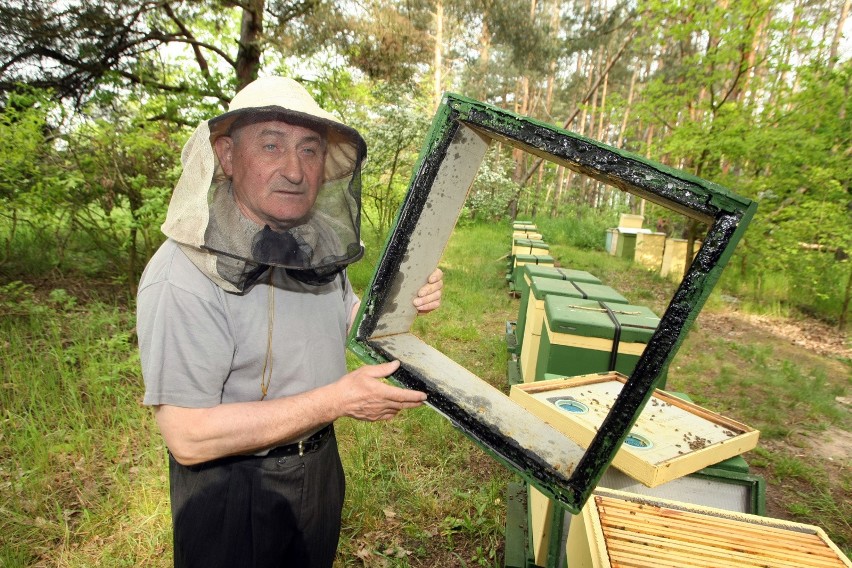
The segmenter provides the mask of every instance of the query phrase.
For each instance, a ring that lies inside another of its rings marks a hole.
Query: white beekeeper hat
[[[263,77],[249,84],[233,98],[226,113],[200,123],[184,147],[181,157],[183,172],[174,190],[162,231],[179,243],[194,264],[224,290],[241,293],[269,266],[284,267],[291,276],[307,283],[319,285],[328,282],[349,264],[359,259],[363,253],[360,235],[361,191],[360,182],[360,167],[366,155],[366,144],[360,134],[320,107],[301,84],[291,79],[280,77]],[[323,183],[311,213],[301,224],[283,232],[275,232],[269,226],[261,227],[243,216],[235,204],[230,180],[224,176],[214,150],[215,139],[230,134],[235,127],[267,120],[279,120],[313,129],[326,137],[326,152]]]
[[[331,181],[351,174],[358,160],[359,150],[366,152],[366,144],[356,130],[345,125],[333,115],[321,108],[302,85],[290,78],[271,76],[258,79],[239,91],[230,103],[227,112],[208,121],[211,145],[219,137],[228,134],[235,121],[249,116],[252,121],[262,120],[264,116],[281,117],[287,122],[293,122],[319,126],[327,130],[327,149],[325,173],[325,181]]]

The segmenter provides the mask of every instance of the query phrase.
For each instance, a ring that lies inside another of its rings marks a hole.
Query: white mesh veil
[[[269,266],[284,267],[293,277],[310,284],[320,284],[330,281],[347,265],[359,259],[364,254],[360,238],[361,193],[360,168],[366,153],[366,144],[357,131],[343,124],[331,114],[321,109],[303,87],[293,80],[280,77],[266,77],[249,84],[234,97],[227,113],[201,123],[185,145],[181,157],[183,172],[174,190],[162,231],[179,243],[194,264],[223,289],[233,292],[243,292]],[[261,226],[244,216],[236,204],[231,180],[225,176],[214,150],[215,139],[230,134],[236,124],[255,123],[270,120],[281,121],[307,128],[321,134],[325,141],[325,158],[322,184],[310,213],[285,231],[275,231],[267,225]]]

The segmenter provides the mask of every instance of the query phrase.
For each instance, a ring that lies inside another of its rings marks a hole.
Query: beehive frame
[[[402,386],[427,392],[428,404],[520,476],[577,514],[617,451],[711,291],[755,211],[756,204],[720,186],[536,120],[454,94],[445,94],[423,147],[405,197],[350,332],[348,347],[365,362],[374,363],[398,359],[402,364],[392,378]],[[417,312],[410,301],[439,262],[490,142],[510,145],[708,224],[710,230],[611,412],[586,451],[474,374],[410,333]]]
[[[852,563],[820,527],[786,520],[763,517],[608,489],[598,488],[580,515],[572,519],[567,541],[568,565],[579,568],[605,568],[624,565],[655,568],[664,562],[669,566],[735,568],[746,566],[771,566],[781,568],[852,568]]]

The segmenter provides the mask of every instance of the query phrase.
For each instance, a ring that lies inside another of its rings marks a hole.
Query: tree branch
[[[184,36],[188,39],[191,46],[202,75],[208,78],[210,77],[209,69],[209,65],[203,55],[195,37],[180,19],[176,15],[168,2],[163,2],[163,8],[167,15],[175,24]]]

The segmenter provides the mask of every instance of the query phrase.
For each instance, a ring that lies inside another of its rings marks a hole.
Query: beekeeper
[[[344,269],[364,254],[360,238],[360,171],[367,147],[361,135],[321,108],[298,82],[283,77],[266,77],[249,84],[234,97],[227,112],[199,125],[182,152],[183,172],[172,196],[163,230],[168,238],[148,263],[138,287],[137,322],[146,404],[151,406],[168,449],[175,566],[264,566],[332,566],[339,536],[345,481],[332,425],[341,416],[370,421],[390,419],[402,410],[423,404],[424,393],[392,386],[381,380],[398,368],[398,362],[364,366],[347,374],[344,340],[360,305]],[[440,270],[434,271],[413,302],[421,314],[439,307],[443,282]]]

